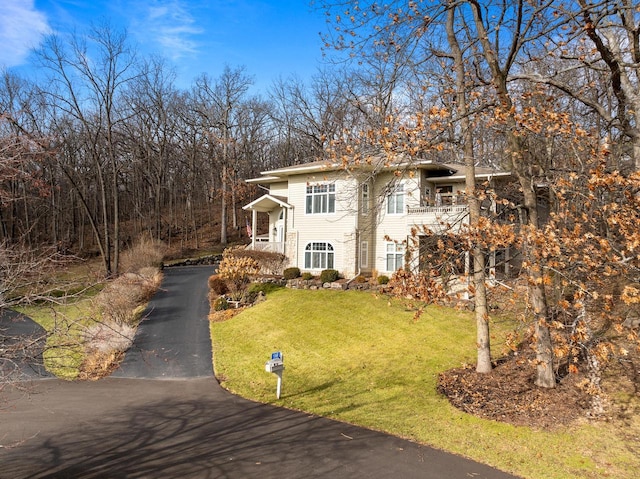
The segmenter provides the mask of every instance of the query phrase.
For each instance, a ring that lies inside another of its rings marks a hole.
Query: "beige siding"
[[[409,233],[407,226],[407,217],[406,212],[408,204],[414,206],[419,205],[419,187],[417,178],[397,178],[391,173],[385,173],[377,176],[374,188],[378,206],[378,221],[374,257],[375,265],[375,269],[382,274],[389,274],[394,272],[386,270],[386,246],[389,240],[400,242],[406,241]],[[391,214],[387,213],[388,198],[389,186],[393,181],[402,184],[404,193],[404,204],[401,214]]]
[[[305,268],[305,247],[314,241],[333,245],[334,267],[346,277],[350,277],[361,271],[367,273],[375,269],[382,274],[392,274],[386,268],[387,244],[391,241],[406,242],[411,233],[411,228],[417,225],[427,225],[436,230],[439,219],[452,219],[456,216],[445,212],[436,213],[432,212],[408,215],[406,209],[423,206],[421,199],[427,184],[419,171],[405,172],[403,177],[397,177],[391,172],[384,172],[369,180],[369,206],[366,214],[362,208],[362,191],[358,180],[347,176],[344,171],[297,175],[288,177],[288,181],[270,184],[270,194],[284,198],[294,207],[286,212],[286,252],[291,266],[298,266],[301,270],[319,273],[320,269]],[[335,213],[306,214],[306,186],[335,183],[336,209]],[[387,213],[389,186],[393,180],[403,185],[403,209],[397,213]],[[280,213],[274,211],[270,217],[270,235]],[[452,182],[454,192],[464,191],[464,183]],[[367,246],[365,250],[367,266],[362,268],[363,243]],[[434,193],[437,184],[430,184]]]
[[[424,192],[424,184],[420,184],[420,174],[414,173],[405,173],[403,177],[397,178],[391,172],[377,175],[374,187],[374,193],[377,199],[378,209],[377,225],[373,245],[373,254],[374,268],[383,274],[390,274],[394,271],[387,271],[387,246],[391,241],[406,242],[410,236],[412,228],[416,227],[419,229],[424,225],[433,230],[441,229],[440,222],[460,223],[466,216],[466,212],[455,211],[451,212],[446,209],[439,211],[431,211],[416,215],[407,214],[408,208],[421,207],[421,196]],[[398,214],[391,214],[387,212],[387,207],[389,187],[392,181],[398,182],[403,185],[404,201],[402,212]],[[453,192],[464,191],[464,183],[453,183]]]
[[[301,175],[289,178],[288,202],[296,207],[290,211],[288,222],[289,231],[297,231],[297,247],[295,252],[287,252],[294,258],[293,262],[302,270],[319,274],[320,270],[305,268],[305,247],[312,242],[322,242],[331,244],[334,249],[334,267],[346,277],[353,276],[355,268],[355,245],[353,245],[357,223],[357,216],[355,212],[357,205],[357,192],[354,180],[344,178],[344,172],[329,172],[325,175]],[[335,213],[306,214],[305,210],[307,186],[319,185],[329,183],[335,183],[336,204]]]
[[[277,183],[273,183],[269,185],[269,191],[272,196],[276,196],[281,197],[288,198],[288,182],[279,182]]]

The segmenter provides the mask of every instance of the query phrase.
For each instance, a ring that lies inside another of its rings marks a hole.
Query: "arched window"
[[[311,242],[306,245],[305,250],[305,254],[304,265],[305,269],[334,269],[334,248],[330,243],[322,242]]]

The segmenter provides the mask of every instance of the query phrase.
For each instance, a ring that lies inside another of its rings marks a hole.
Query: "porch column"
[[[252,209],[252,236],[251,240],[252,250],[255,250],[255,246],[256,242],[255,240],[257,232],[257,211],[254,209]]]
[[[284,207],[283,206],[284,214],[284,220],[283,229],[282,242],[281,253],[285,255],[287,254],[286,251],[287,236],[288,226],[288,208]]]

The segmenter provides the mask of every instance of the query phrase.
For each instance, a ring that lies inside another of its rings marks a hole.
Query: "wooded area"
[[[468,165],[467,192],[472,216],[466,248],[473,253],[479,352],[478,372],[491,370],[486,304],[482,303],[485,280],[484,254],[508,244],[522,250],[522,262],[537,358],[537,385],[555,386],[558,357],[564,357],[569,368],[586,354],[594,368],[599,359],[625,352],[602,341],[603,334],[632,317],[640,300],[639,275],[640,221],[640,9],[632,0],[512,2],[449,1],[331,2],[319,2],[331,27],[324,36],[327,56],[331,61],[308,85],[293,77],[277,81],[263,97],[249,94],[252,78],[244,67],[227,67],[217,79],[202,74],[187,91],[176,87],[173,73],[162,58],[140,58],[125,34],[105,24],[70,38],[50,36],[32,57],[43,75],[31,80],[5,70],[0,89],[0,126],[1,176],[0,234],[5,245],[54,246],[66,251],[100,253],[106,276],[117,275],[120,251],[143,233],[168,243],[177,236],[199,248],[207,240],[198,232],[206,219],[221,218],[215,243],[227,244],[229,234],[245,223],[238,208],[256,194],[243,181],[261,171],[324,158],[339,158],[347,166],[365,163],[373,152],[435,159]],[[491,192],[474,182],[473,167],[488,166],[513,171],[520,190],[493,199],[512,211],[509,225],[480,218],[480,203]]]

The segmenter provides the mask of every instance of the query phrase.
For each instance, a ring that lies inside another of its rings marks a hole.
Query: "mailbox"
[[[282,378],[284,369],[283,356],[282,352],[278,351],[271,354],[271,359],[265,363],[265,371],[271,373],[277,374],[277,383],[276,396],[279,400],[281,395],[282,382]]]
[[[265,364],[265,370],[266,372],[275,373],[279,372],[283,370],[284,370],[284,365],[282,359],[274,359],[267,361]]]

